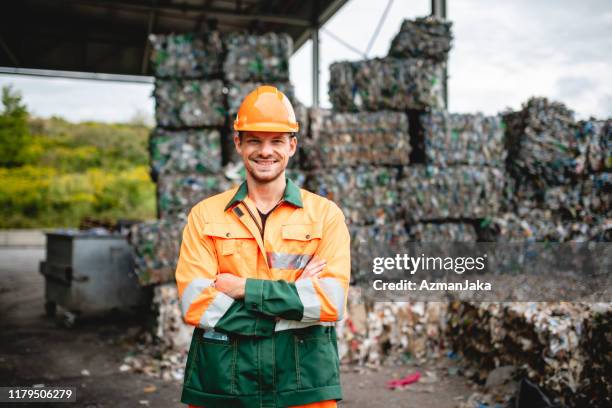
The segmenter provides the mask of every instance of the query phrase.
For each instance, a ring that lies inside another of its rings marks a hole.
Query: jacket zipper
[[[254,215],[251,211],[246,203],[242,202],[246,210],[250,216],[253,220],[257,227],[263,240],[263,230],[262,228],[257,221],[256,217]]]
[[[264,236],[264,232],[263,227],[259,225],[256,218],[246,203],[242,202],[242,203],[250,216],[253,220],[257,227],[260,233],[263,242],[264,241],[265,242]],[[284,201],[284,199],[282,199],[267,213],[269,214],[281,205]]]

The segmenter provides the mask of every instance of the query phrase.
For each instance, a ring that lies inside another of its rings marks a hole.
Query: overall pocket
[[[198,345],[197,362],[198,378],[202,391],[206,393],[227,395],[236,393],[236,361],[237,357],[236,346],[236,340],[223,334],[214,331],[210,331],[198,336]]]
[[[197,337],[202,335],[199,328],[195,328],[192,337],[189,350],[185,368],[184,373],[184,387],[190,388],[201,389],[198,383],[194,383],[193,380],[197,375],[194,378],[194,372],[197,372],[199,344]]]
[[[295,352],[298,365],[297,370],[297,380],[299,389],[305,389],[323,387],[339,384],[339,362],[337,350],[335,331],[334,327],[320,326],[313,326],[311,327],[297,331],[294,337],[295,343]]]

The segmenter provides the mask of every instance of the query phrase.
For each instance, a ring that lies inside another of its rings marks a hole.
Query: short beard
[[[256,182],[260,184],[264,184],[272,182],[276,180],[280,177],[281,177],[285,169],[283,168],[276,174],[273,176],[267,176],[264,178],[257,176],[254,171],[250,170],[249,168],[245,166],[247,171]]]

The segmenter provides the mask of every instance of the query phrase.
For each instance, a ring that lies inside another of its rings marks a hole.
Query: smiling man
[[[176,275],[184,321],[195,327],[187,361],[181,401],[192,406],[211,408],[244,407],[270,408],[291,407],[333,408],[342,397],[335,325],[343,316],[350,277],[350,238],[341,210],[331,201],[299,188],[284,176],[288,161],[296,153],[298,125],[292,105],[283,93],[271,86],[259,86],[244,99],[234,122],[234,143],[246,167],[246,181],[238,187],[202,201],[192,208],[184,231]]]

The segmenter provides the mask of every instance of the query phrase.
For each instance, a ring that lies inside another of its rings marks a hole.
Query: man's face
[[[257,182],[263,183],[273,181],[279,177],[287,166],[290,157],[294,155],[296,150],[297,142],[296,138],[287,133],[269,132],[244,132],[241,141],[237,134],[233,137],[238,153],[241,155],[247,171]]]

